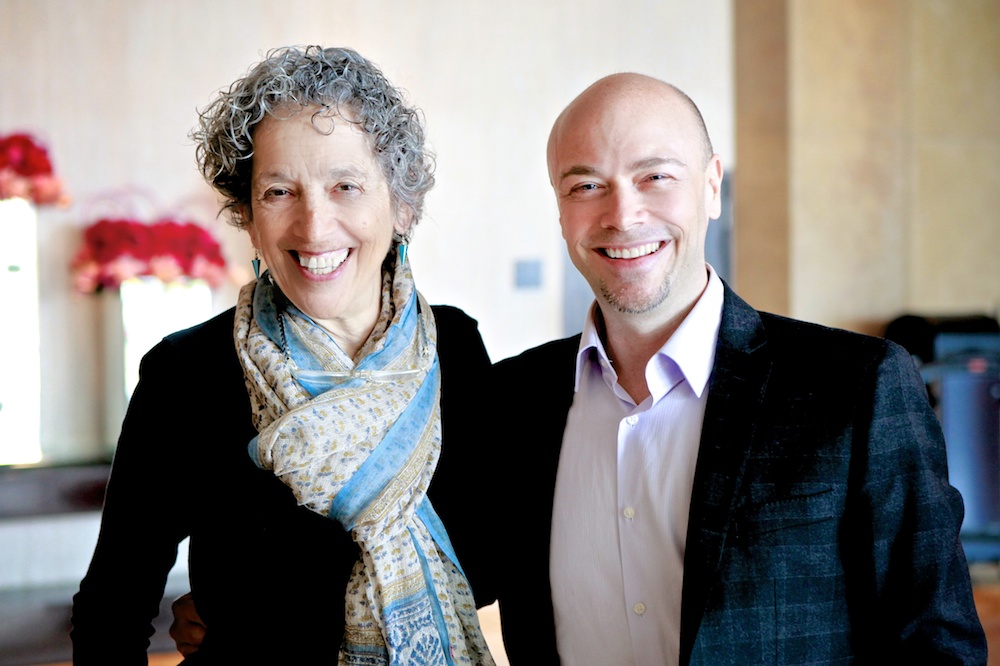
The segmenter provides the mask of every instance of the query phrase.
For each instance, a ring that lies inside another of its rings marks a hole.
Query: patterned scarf
[[[234,335],[259,434],[250,443],[250,455],[261,468],[269,469],[293,490],[299,504],[340,522],[361,548],[346,591],[346,624],[338,664],[494,664],[478,624],[475,601],[444,527],[425,495],[440,454],[440,378],[436,348],[436,329],[431,309],[416,290],[408,267],[396,260],[395,270],[384,270],[381,314],[355,365],[325,331],[288,301],[266,273],[240,290]]]

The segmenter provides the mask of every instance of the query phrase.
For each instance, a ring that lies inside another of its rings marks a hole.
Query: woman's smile
[[[300,266],[310,274],[316,276],[325,276],[331,274],[344,264],[348,257],[350,252],[349,248],[337,251],[319,254],[310,254],[294,251],[293,250],[292,255],[297,257]]]

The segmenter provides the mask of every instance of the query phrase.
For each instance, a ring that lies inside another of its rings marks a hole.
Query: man
[[[499,596],[505,641],[511,664],[563,664],[934,663],[985,664],[986,647],[958,534],[964,511],[959,493],[947,484],[943,437],[912,361],[902,349],[882,340],[759,313],[737,297],[704,260],[708,221],[719,216],[723,170],[695,104],[667,83],[633,73],[599,79],[571,103],[554,123],[548,146],[549,175],[558,201],[562,231],[572,260],[597,297],[581,335],[542,346],[496,365],[500,412],[502,457],[512,459],[508,533],[507,580]]]

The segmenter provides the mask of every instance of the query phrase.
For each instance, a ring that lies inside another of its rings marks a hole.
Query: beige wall
[[[656,0],[510,0],[503,2],[448,0],[406,3],[389,0],[0,0],[0,132],[29,129],[50,142],[57,167],[76,199],[71,209],[42,211],[39,221],[42,339],[42,444],[49,456],[86,455],[103,449],[100,310],[95,299],[70,292],[67,266],[82,226],[112,208],[103,195],[126,188],[149,194],[152,203],[137,206],[142,215],[178,207],[217,228],[234,263],[249,266],[248,243],[234,231],[214,222],[215,200],[197,174],[187,133],[213,92],[239,76],[269,48],[297,42],[352,46],[377,62],[426,114],[429,140],[438,155],[438,185],[431,195],[411,253],[419,287],[431,302],[457,304],[478,318],[491,356],[501,358],[561,334],[563,247],[544,165],[544,146],[549,126],[564,105],[594,79],[615,71],[636,70],[673,81],[700,102],[720,153],[733,154],[730,0],[683,2]],[[539,289],[517,290],[513,284],[515,261],[541,261],[542,283]],[[220,310],[235,301],[233,288],[216,295]]]
[[[1000,297],[1000,2],[987,0],[762,0],[735,4],[737,136],[738,162],[736,188],[737,288],[755,305],[812,321],[878,334],[898,314],[998,314]]]
[[[273,45],[313,42],[352,45],[379,63],[427,114],[430,142],[439,154],[439,185],[431,195],[412,253],[420,287],[432,302],[453,302],[479,318],[490,353],[498,359],[561,333],[563,248],[545,175],[543,148],[548,126],[565,103],[591,80],[613,71],[637,70],[673,81],[699,102],[727,170],[735,176],[735,287],[754,305],[815,321],[874,333],[898,313],[996,312],[1000,302],[1000,19],[996,0],[719,0],[707,2],[627,0],[610,11],[605,0],[514,0],[502,3],[442,0],[421,3],[257,0],[0,0],[0,133],[27,128],[47,140],[76,201],[67,210],[44,210],[39,219],[42,336],[43,444],[49,455],[87,454],[104,446],[100,409],[100,311],[94,299],[71,293],[66,268],[82,226],[109,207],[102,194],[127,188],[150,193],[159,210],[179,207],[217,227],[233,262],[244,266],[249,258],[244,238],[213,219],[215,199],[197,176],[187,135],[199,106]],[[513,266],[520,258],[541,261],[544,279],[539,290],[514,289]],[[220,310],[234,299],[230,289],[216,296]]]

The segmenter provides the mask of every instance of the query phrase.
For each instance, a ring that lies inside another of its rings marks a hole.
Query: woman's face
[[[256,129],[252,176],[249,232],[253,242],[281,290],[300,310],[331,331],[349,354],[367,338],[378,316],[381,290],[381,266],[389,249],[394,229],[404,233],[409,224],[409,215],[395,212],[384,175],[373,154],[365,134],[338,115],[313,116],[317,109],[309,106],[288,119],[265,118]]]

